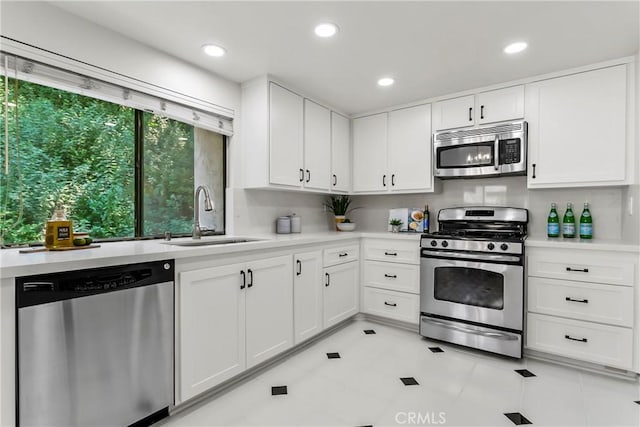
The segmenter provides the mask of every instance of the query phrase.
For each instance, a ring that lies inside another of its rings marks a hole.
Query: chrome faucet
[[[193,239],[201,239],[201,231],[199,222],[200,206],[199,201],[200,197],[200,192],[203,191],[204,193],[204,211],[213,211],[213,205],[208,187],[204,185],[197,186],[194,196],[194,226],[192,236]]]

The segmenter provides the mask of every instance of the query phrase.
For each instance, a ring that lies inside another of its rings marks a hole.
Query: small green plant
[[[348,195],[340,195],[338,196],[331,196],[324,204],[325,207],[335,215],[338,216],[345,215],[350,212],[358,208],[350,208],[351,203],[352,201]]]
[[[397,218],[394,218],[390,220],[389,224],[393,226],[401,226],[403,223],[403,221]]]

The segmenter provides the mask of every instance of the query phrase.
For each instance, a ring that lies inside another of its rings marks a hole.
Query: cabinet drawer
[[[413,265],[375,261],[365,261],[364,282],[365,286],[369,286],[417,294],[419,293],[419,266]]]
[[[553,279],[529,277],[528,282],[528,311],[544,314],[567,317],[580,320],[592,321],[621,326],[633,327],[633,288],[631,287],[557,280]]]
[[[569,251],[545,250],[544,252],[531,250],[528,256],[528,276],[562,279],[585,282],[613,284],[628,286],[633,286],[634,280],[635,263],[633,258],[601,251],[585,251],[575,250]]]
[[[324,249],[323,263],[324,267],[335,265],[357,260],[359,256],[359,249],[358,245],[350,245],[346,246]]]
[[[530,313],[527,315],[528,325],[526,336],[527,348],[617,368],[632,369],[632,356],[633,338],[632,329],[561,318]]]
[[[363,298],[364,307],[363,312],[380,316],[416,324],[419,322],[419,295],[411,294],[369,287],[364,287],[364,300]]]
[[[420,257],[420,252],[419,241],[416,237],[416,240],[406,241],[396,241],[384,239],[376,240],[365,240],[364,246],[365,258],[369,260],[382,261],[387,261],[419,265]]]

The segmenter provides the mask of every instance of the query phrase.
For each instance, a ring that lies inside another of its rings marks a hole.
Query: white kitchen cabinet
[[[436,102],[433,106],[433,130],[443,130],[520,119],[524,117],[524,86],[520,85],[501,89],[482,92],[475,95],[470,95]]]
[[[529,84],[526,89],[526,119],[528,123],[529,165],[528,188],[576,187],[583,186],[618,185],[628,184],[632,174],[629,121],[628,115],[627,64],[540,81]]]
[[[242,372],[246,368],[245,347],[245,292],[241,287],[243,283],[241,273],[245,267],[243,263],[225,266],[202,269],[180,273],[178,277],[179,309],[180,316],[179,325],[179,340],[176,344],[180,351],[179,363],[180,395],[176,397],[178,402],[183,402]]]
[[[637,254],[631,253],[568,249],[529,248],[527,258],[528,273],[526,347],[529,349],[627,370],[637,369],[633,360],[633,338],[635,334],[634,313],[637,309],[633,298],[634,288],[637,284]]]
[[[293,346],[293,299],[292,264],[291,256],[282,256],[249,262],[247,265],[246,310],[246,340],[247,368],[254,366]]]
[[[369,116],[353,119],[353,188],[354,192],[381,192],[387,190],[387,113],[382,113]]]
[[[331,167],[332,171],[331,180],[331,192],[337,192],[346,193],[351,190],[351,160],[350,137],[350,122],[348,118],[331,111]]]
[[[294,343],[297,344],[321,332],[323,328],[323,309],[322,256],[322,251],[316,251],[294,254],[294,282],[293,286],[294,304]]]
[[[353,121],[353,147],[354,151],[353,186],[354,192],[378,193],[395,192],[434,192],[434,183],[431,162],[431,105],[426,104],[355,119]]]
[[[358,288],[358,262],[350,262],[323,269],[325,273],[324,306],[324,327],[327,328],[356,314],[359,306],[358,301],[359,297]]]
[[[270,183],[291,186],[300,186],[304,179],[303,160],[303,98],[296,94],[276,84],[271,82],[269,86],[270,93],[269,100],[269,159]]]
[[[431,105],[427,104],[389,112],[387,154],[388,152],[387,170],[390,177],[388,183],[391,191],[418,190],[422,191],[433,188],[433,179],[431,147]]]
[[[328,190],[330,185],[331,159],[331,111],[324,107],[305,98],[304,101],[304,187],[319,190]]]
[[[177,346],[179,350],[179,368],[180,394],[177,398],[178,403],[185,401],[261,362],[293,346],[293,323],[292,264],[290,256],[280,256],[243,263],[195,270],[178,273],[179,311],[179,330]]]
[[[350,191],[348,176],[350,168],[348,119],[344,130],[344,123],[338,121],[335,132],[332,129],[332,110],[303,97],[264,76],[242,84],[242,113],[241,127],[243,152],[242,159],[245,188],[273,188],[289,190],[306,190],[312,192],[329,192],[332,181],[332,137],[336,138],[335,146],[338,154],[347,151],[346,156],[335,155],[340,161],[335,165],[342,192]]]

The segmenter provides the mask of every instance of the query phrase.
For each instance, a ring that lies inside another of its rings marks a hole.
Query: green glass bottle
[[[566,210],[563,218],[562,229],[562,233],[563,237],[568,238],[576,238],[576,228],[575,217],[572,208],[572,203],[568,201]]]
[[[559,219],[557,211],[556,203],[551,203],[551,208],[550,212],[548,216],[547,227],[547,233],[548,237],[559,237],[560,231]]]
[[[579,234],[581,239],[593,239],[593,230],[592,217],[590,213],[588,202],[585,202],[583,211],[580,218]]]

